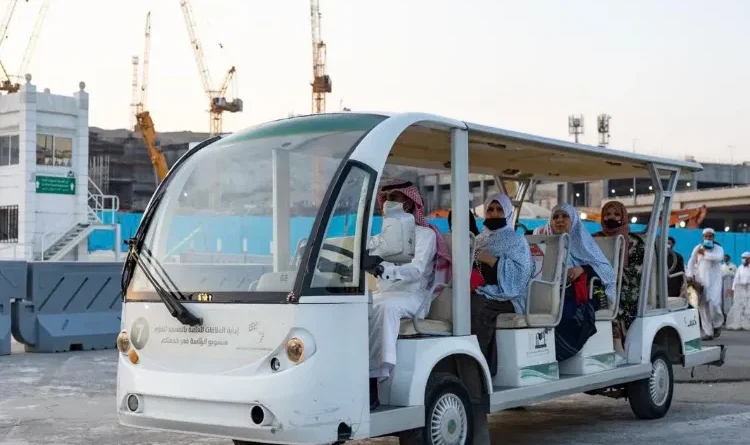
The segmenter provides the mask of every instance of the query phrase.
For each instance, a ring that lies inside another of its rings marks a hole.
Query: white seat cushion
[[[681,297],[668,297],[668,306],[670,310],[675,310],[680,309],[687,305],[687,301],[685,298]]]
[[[524,328],[528,327],[524,314],[499,314],[496,321],[496,329],[511,329]],[[550,314],[533,314],[529,315],[530,322],[535,325],[543,325],[552,326],[556,320],[554,316]]]
[[[450,334],[452,331],[452,324],[449,322],[441,320],[422,319],[418,321],[420,329],[428,331],[438,332]],[[414,328],[413,319],[409,318],[400,320],[400,325],[399,336],[413,336],[420,335]]]

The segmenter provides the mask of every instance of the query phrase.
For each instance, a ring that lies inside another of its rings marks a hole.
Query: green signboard
[[[75,195],[75,177],[42,176],[36,175],[36,193],[59,194]]]

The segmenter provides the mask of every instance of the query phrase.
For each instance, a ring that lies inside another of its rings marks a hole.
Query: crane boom
[[[140,111],[138,108],[139,104],[138,103],[139,98],[138,91],[138,72],[139,60],[138,56],[132,56],[131,62],[132,66],[131,90],[131,126],[134,127],[136,122],[132,121],[137,118],[135,117]]]
[[[157,184],[162,181],[168,172],[169,168],[163,153],[155,146],[156,134],[153,121],[148,111],[143,111],[137,114],[138,125],[140,129],[144,142],[149,153],[150,159],[154,168]]]
[[[184,19],[189,36],[194,55],[196,61],[205,93],[211,98],[212,89],[211,88],[212,84],[210,74],[207,66],[205,62],[205,58],[203,53],[202,46],[197,35],[195,22],[193,18],[192,8],[190,4],[187,0],[180,0],[180,4],[183,12]]]
[[[25,50],[21,65],[18,72],[19,78],[23,78],[30,64],[42,27],[42,25],[49,9],[51,0],[43,0],[38,13],[30,39]]]
[[[137,107],[137,111],[139,113],[145,109],[147,88],[148,87],[150,52],[151,40],[151,14],[150,10],[147,14],[144,36],[144,41],[143,64],[141,75],[140,95]]]
[[[11,20],[16,8],[18,0],[11,0],[8,4],[2,23],[0,25],[0,46],[5,39],[6,39],[10,21]],[[11,77],[4,65],[0,61],[0,70],[2,70],[4,78],[0,83],[0,91],[6,91],[9,93],[17,92],[20,88],[20,84],[12,82]]]
[[[236,70],[234,66],[232,66],[227,73],[219,89],[218,94],[219,97],[223,97],[225,95],[228,88],[234,76]]]

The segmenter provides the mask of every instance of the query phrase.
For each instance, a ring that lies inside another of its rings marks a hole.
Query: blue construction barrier
[[[182,246],[180,253],[191,250],[200,253],[216,253],[217,240],[222,239],[222,253],[231,254],[242,254],[243,239],[247,247],[247,255],[269,255],[272,236],[272,218],[268,216],[226,216],[210,215],[208,216],[177,216],[170,229],[170,246],[174,245],[201,225],[200,231],[191,245]],[[716,238],[725,250],[737,264],[742,253],[750,250],[750,233],[722,233],[716,233]],[[687,261],[694,247],[699,244],[702,237],[702,229],[671,228],[668,233],[677,241],[676,249]],[[293,217],[290,223],[290,246],[292,251],[300,239],[309,235],[314,221],[314,217]],[[112,250],[114,241],[113,231],[95,231],[89,238],[89,251]],[[121,226],[122,241],[134,235],[142,217],[141,213],[120,213],[117,218]],[[347,232],[346,216],[337,216],[329,229],[329,236],[340,236]],[[521,219],[520,222],[531,231],[547,222],[542,219]],[[448,232],[448,223],[446,218],[428,219],[444,233]],[[584,226],[591,233],[601,230],[601,224],[585,221]],[[375,216],[371,233],[378,233],[380,226],[380,218]],[[631,224],[631,231],[642,232],[646,230],[646,226],[642,224]],[[482,219],[476,221],[481,225]]]
[[[11,300],[25,298],[26,294],[27,278],[27,267],[26,262],[20,261],[0,261],[0,355],[5,355],[10,354],[11,348]]]
[[[11,324],[13,337],[25,346],[26,352],[56,352],[114,348],[121,325],[120,320],[122,303],[120,285],[122,263],[50,262],[29,262],[28,267],[28,292],[24,299],[11,302]]]

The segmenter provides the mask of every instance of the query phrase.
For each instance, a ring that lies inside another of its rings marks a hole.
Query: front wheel
[[[668,411],[670,407],[672,399],[674,387],[674,381],[672,365],[665,351],[655,351],[652,355],[652,372],[650,378],[630,383],[628,387],[628,395],[631,408],[634,414],[639,418],[648,420],[662,418]]]
[[[434,373],[428,380],[425,395],[425,427],[401,433],[399,437],[399,445],[468,445],[472,443],[473,437],[474,412],[469,393],[463,384],[456,376],[446,373]]]

